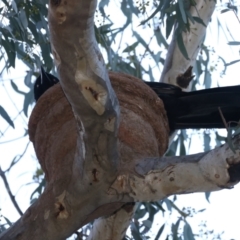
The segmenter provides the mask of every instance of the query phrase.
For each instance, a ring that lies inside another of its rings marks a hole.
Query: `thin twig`
[[[4,144],[18,140],[25,137],[26,136],[22,136],[20,137],[16,137],[18,138],[11,139],[7,141],[0,142],[0,144]]]
[[[218,107],[219,112],[225,127],[228,132],[228,125],[223,115],[222,111],[220,107]]]
[[[18,159],[11,162],[10,167],[9,165],[8,169],[5,170],[5,172],[11,171],[10,170],[14,165],[20,161],[25,154],[27,150],[30,143],[30,141],[29,141],[26,146],[22,154],[17,155],[16,157],[18,157]]]
[[[14,123],[15,119],[17,119],[19,115],[24,111],[22,110],[19,112],[18,113],[12,120]],[[8,125],[3,132],[1,132],[2,135],[0,136],[4,136],[5,132],[12,126]],[[1,143],[0,142],[0,144],[1,144]]]
[[[15,197],[12,193],[6,177],[5,174],[4,170],[3,172],[0,166],[0,176],[2,177],[5,187],[12,202],[16,209],[20,215],[21,217],[23,214],[23,213],[20,208],[18,204],[15,199]]]

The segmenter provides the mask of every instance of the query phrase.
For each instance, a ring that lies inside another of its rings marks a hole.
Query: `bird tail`
[[[231,126],[236,126],[240,119],[240,86],[233,86],[231,87],[222,87],[190,92],[182,92],[180,88],[174,87],[171,91],[167,93],[166,91],[161,92],[160,89],[158,92],[153,88],[157,93],[159,97],[163,100],[168,117],[171,130],[179,129],[198,128],[225,128],[225,121],[227,124],[231,123]]]

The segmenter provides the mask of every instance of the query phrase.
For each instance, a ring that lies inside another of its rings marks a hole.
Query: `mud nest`
[[[167,148],[168,144],[169,127],[167,117],[163,103],[151,88],[146,85],[142,80],[126,74],[109,72],[111,82],[120,103],[121,115],[119,131],[119,149],[121,161],[123,164],[138,158],[147,157],[157,157],[163,155]],[[65,156],[71,152],[75,151],[77,138],[77,125],[70,105],[62,90],[60,84],[57,84],[44,93],[38,101],[31,115],[29,123],[29,136],[34,145],[37,156],[42,166],[43,170],[47,170],[49,165],[53,165],[63,167],[62,162]],[[53,168],[57,171],[56,167]]]

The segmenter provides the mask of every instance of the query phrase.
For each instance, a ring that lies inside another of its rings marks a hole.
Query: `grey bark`
[[[95,40],[93,26],[93,18],[97,0],[66,0],[62,1],[51,0],[49,4],[49,20],[53,53],[60,77],[62,88],[72,108],[75,118],[75,126],[69,122],[59,127],[63,130],[69,130],[69,134],[75,131],[73,148],[65,152],[64,145],[64,139],[70,139],[60,134],[51,136],[47,146],[47,152],[43,152],[41,163],[46,173],[47,183],[44,193],[40,197],[13,226],[0,235],[0,240],[11,239],[58,240],[65,239],[82,226],[95,219],[102,217],[96,222],[90,239],[104,239],[103,230],[112,231],[110,235],[111,239],[120,239],[123,235],[130,220],[133,209],[126,211],[125,204],[130,202],[141,201],[156,201],[176,193],[180,194],[190,192],[219,190],[223,188],[229,188],[238,182],[230,182],[229,168],[240,164],[240,151],[233,152],[227,144],[207,153],[203,153],[181,157],[142,156],[138,154],[129,156],[128,162],[122,163],[119,155],[118,130],[120,120],[118,100],[112,88],[102,57]],[[59,148],[54,150],[59,153],[56,158],[51,147],[52,141],[59,142]],[[233,145],[239,149],[240,145],[240,139],[237,135],[233,140]],[[69,114],[61,104],[59,108],[64,116]],[[38,132],[44,129],[45,125],[38,125]],[[36,150],[41,150],[41,143],[39,147],[35,142]],[[115,231],[117,225],[122,231]],[[40,101],[38,104],[47,104]],[[54,118],[55,112],[51,110]]]

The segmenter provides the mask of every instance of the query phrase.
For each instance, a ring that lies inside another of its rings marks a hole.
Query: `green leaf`
[[[206,211],[206,209],[201,209],[196,212],[200,212],[199,213]]]
[[[210,142],[211,140],[210,135],[205,132],[204,133],[204,152],[206,152],[210,150]]]
[[[29,105],[33,102],[34,98],[33,95],[33,91],[29,90],[31,91],[27,93],[26,92],[23,106],[23,111],[26,117],[28,116],[28,109]]]
[[[147,213],[147,211],[145,205],[141,203],[139,203],[139,205],[136,211],[135,212],[134,217],[137,219],[143,218]]]
[[[161,3],[160,3],[151,15],[145,20],[141,21],[141,23],[139,24],[143,25],[151,19],[158,13],[160,12],[161,8]]]
[[[21,44],[16,45],[17,57],[22,61],[31,69],[33,69],[34,66],[33,63],[35,59],[34,58],[30,58],[32,57],[26,52],[24,48],[24,44],[20,43]]]
[[[16,3],[14,0],[12,0],[11,3],[12,7],[16,14],[17,12],[18,14],[18,11]]]
[[[155,80],[152,72],[152,68],[149,66],[148,74],[151,82],[155,82],[153,81]]]
[[[134,1],[130,0],[128,0],[128,2],[131,12],[135,14],[137,17],[140,12],[138,8],[137,6],[136,8]]]
[[[180,50],[184,57],[188,60],[190,60],[188,56],[188,54],[183,41],[182,34],[180,33],[181,34],[177,34],[176,38],[178,46]]]
[[[163,204],[163,200],[161,200],[157,202],[154,202],[155,206],[164,213],[165,211],[165,210],[162,205]]]
[[[166,19],[166,36],[167,40],[168,38],[171,33],[173,28],[176,21],[176,16],[174,15],[169,17]]]
[[[211,87],[212,81],[212,76],[210,72],[209,72],[207,68],[206,67],[204,78],[204,84],[207,89]]]
[[[232,46],[236,45],[240,45],[240,42],[238,41],[231,41],[227,43],[229,44],[227,45],[234,45]]]
[[[149,50],[149,47],[145,40],[135,31],[133,31],[133,36],[135,36],[137,38],[138,42],[142,44],[145,48],[145,49]]]
[[[232,61],[228,63],[225,64],[226,67],[234,64],[240,61],[240,60],[236,60]]]
[[[169,44],[167,43],[165,38],[162,33],[160,28],[158,26],[154,31],[155,36],[159,46],[161,46],[162,43],[166,49],[168,48]]]
[[[152,54],[152,57],[156,64],[156,66],[160,71],[160,64],[158,63],[161,63],[163,65],[165,61],[165,59],[161,58],[161,56],[162,52],[160,51],[159,50],[156,54]]]
[[[128,25],[132,23],[132,13],[129,7],[128,0],[122,0],[121,4],[121,8],[122,12],[126,17],[127,18],[126,22],[122,28],[123,29],[125,29]]]
[[[19,90],[17,85],[11,80],[10,82],[13,89],[18,93],[23,95],[27,95],[25,94],[27,93]]]
[[[33,88],[33,85],[31,80],[33,75],[33,72],[31,71],[27,71],[27,73],[24,79],[24,81],[25,85],[31,89]]]
[[[136,42],[131,45],[126,47],[123,51],[124,52],[129,52],[134,51],[137,46],[138,46],[139,42]]]
[[[39,34],[36,28],[36,25],[31,21],[28,22],[28,27],[33,35],[35,42],[38,42],[39,40]]]
[[[23,29],[27,29],[28,25],[28,22],[25,11],[22,9],[19,11],[19,17],[21,24],[23,28]]]
[[[192,230],[190,225],[185,221],[185,223],[183,231],[184,240],[195,240]]]
[[[178,141],[180,146],[180,154],[179,152],[180,156],[182,156],[186,155],[186,150],[184,142],[184,137],[185,139],[184,135],[185,133],[183,129],[179,135]]]
[[[98,6],[99,10],[103,16],[103,17],[107,17],[104,9],[105,6],[108,6],[110,0],[103,0],[99,1],[99,2]]]
[[[14,128],[15,128],[14,124],[10,117],[3,107],[0,105],[0,115],[7,123],[8,121],[8,124]]]
[[[146,219],[147,220],[142,221],[143,225],[147,227],[148,229],[149,231],[152,225],[152,222],[150,220]],[[143,232],[144,235],[146,232]]]
[[[224,9],[220,11],[222,12],[220,13],[224,13],[232,10],[228,9]]]
[[[198,23],[206,27],[208,27],[206,25],[201,18],[194,16],[193,15],[193,19]]]
[[[50,43],[45,41],[42,38],[43,42],[40,43],[40,47],[42,52],[42,56],[45,64],[43,65],[45,65],[49,68],[53,65],[53,61],[50,54],[49,53],[51,52]],[[41,42],[41,39],[40,40]]]
[[[195,22],[194,18],[189,11],[186,11],[186,14],[188,18],[192,23],[193,24],[195,24]]]
[[[183,1],[182,0],[178,0],[178,5],[181,13],[182,19],[185,24],[187,23],[187,19],[184,7]]]
[[[135,224],[135,222],[132,222],[131,225],[131,233],[135,240],[142,240],[142,237],[139,231],[139,224]]]
[[[11,39],[10,41],[8,40],[1,39],[1,44],[4,48],[6,52],[8,57],[8,61],[9,65],[7,66],[8,68],[11,67],[15,68],[15,66],[16,52],[14,43]]]
[[[166,198],[166,199],[163,200],[163,202],[167,205],[168,211],[170,211],[171,213],[172,209],[172,201]]]
[[[3,217],[9,226],[12,226],[13,224],[9,219],[3,216]]]
[[[173,238],[175,240],[179,239],[178,236],[178,230],[180,223],[182,220],[180,217],[177,222],[176,223],[176,224],[173,223],[171,227]]]
[[[112,31],[111,26],[114,24],[112,23],[108,24],[105,24],[99,27],[98,30],[101,34],[106,33],[112,32],[113,30]]]
[[[212,192],[205,192],[205,198],[210,204],[210,198],[209,200],[211,193]]]
[[[159,240],[162,233],[164,229],[165,225],[164,223],[160,228],[155,238],[155,240]]]
[[[43,178],[41,182],[38,186],[33,192],[30,197],[30,199],[33,199],[33,196],[36,194],[34,193],[38,193],[39,196],[43,191],[44,188],[46,184],[45,178]]]

